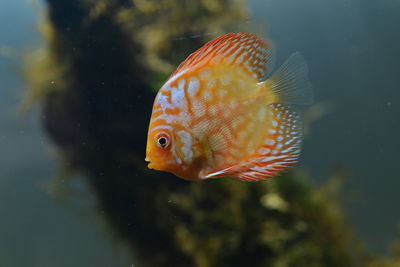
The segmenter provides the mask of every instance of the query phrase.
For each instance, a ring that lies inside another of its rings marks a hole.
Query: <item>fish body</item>
[[[148,167],[171,172],[184,179],[197,180],[229,176],[249,181],[256,181],[271,177],[294,164],[300,153],[302,130],[300,117],[286,104],[309,104],[312,100],[311,87],[307,80],[307,67],[299,53],[295,54],[273,75],[268,79],[264,78],[272,71],[274,51],[272,45],[249,33],[230,33],[211,41],[191,55],[180,65],[158,92],[154,104],[149,128],[146,154],[146,161],[150,162]]]

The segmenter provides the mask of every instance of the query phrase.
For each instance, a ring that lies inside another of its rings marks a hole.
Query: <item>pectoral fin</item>
[[[277,102],[285,104],[307,105],[313,103],[313,93],[311,84],[308,78],[308,68],[306,63],[302,55],[297,52],[290,56],[288,60],[276,71],[266,83],[270,85],[270,87],[273,92],[277,97]]]

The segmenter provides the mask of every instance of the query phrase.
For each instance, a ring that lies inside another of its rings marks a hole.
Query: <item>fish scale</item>
[[[273,114],[273,120],[276,120],[276,126],[271,127],[263,143],[256,149],[257,153],[252,154],[249,158],[239,165],[225,170],[223,176],[234,176],[242,180],[251,181],[260,180],[274,176],[282,170],[287,168],[293,165],[297,162],[300,152],[302,136],[302,127],[300,121],[300,116],[294,111],[290,111],[285,105],[279,104],[272,104],[270,108]],[[218,176],[211,176],[207,178],[216,178],[222,176],[219,173]]]

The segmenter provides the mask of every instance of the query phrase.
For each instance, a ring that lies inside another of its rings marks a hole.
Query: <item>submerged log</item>
[[[127,1],[47,0],[48,18],[44,28],[45,54],[28,64],[27,75],[32,97],[36,97],[43,107],[43,126],[62,155],[67,165],[82,172],[92,188],[106,219],[116,232],[131,245],[133,253],[140,261],[139,266],[355,266],[362,261],[362,253],[354,248],[355,242],[333,200],[322,191],[311,188],[300,175],[289,173],[266,182],[248,183],[227,179],[198,182],[187,182],[167,173],[150,171],[144,163],[147,128],[155,92],[173,66],[206,41],[207,35],[184,42],[176,42],[174,37],[189,36],[196,32],[207,33],[210,29],[205,19],[211,22],[215,29],[222,30],[247,14],[244,3],[235,0],[197,1],[176,0],[164,5],[159,1]],[[182,19],[194,26],[182,23]]]

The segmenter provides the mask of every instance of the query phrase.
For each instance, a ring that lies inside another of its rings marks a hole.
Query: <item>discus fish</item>
[[[229,176],[248,181],[257,181],[272,177],[296,163],[300,154],[302,138],[302,130],[301,117],[288,105],[293,104],[311,104],[313,98],[312,89],[307,77],[308,69],[303,57],[298,53],[293,54],[275,73],[271,75],[274,58],[274,49],[271,43],[260,39],[255,35],[247,33],[229,33],[210,41],[183,61],[158,92],[154,103],[149,127],[145,160],[149,162],[148,168],[171,172],[180,177],[189,180],[199,180]]]

